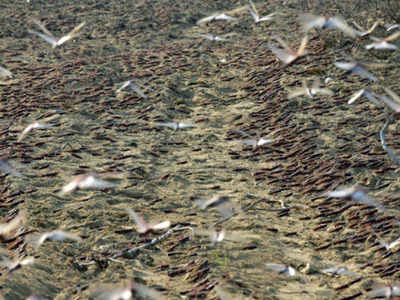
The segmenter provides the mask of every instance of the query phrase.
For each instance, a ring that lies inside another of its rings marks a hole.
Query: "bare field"
[[[373,283],[390,283],[398,278],[400,269],[398,248],[387,250],[379,244],[377,236],[388,243],[399,236],[397,208],[400,202],[398,167],[382,148],[379,135],[389,109],[362,99],[351,105],[346,104],[352,93],[366,86],[383,94],[382,86],[390,87],[399,94],[399,51],[365,51],[368,39],[352,40],[337,31],[311,30],[308,55],[285,67],[267,47],[276,33],[297,48],[303,35],[297,17],[307,6],[305,1],[268,1],[255,3],[261,15],[278,12],[273,21],[255,24],[246,9],[238,10],[246,1],[59,1],[30,1],[0,3],[0,41],[1,64],[15,75],[7,84],[0,85],[0,154],[25,165],[23,178],[0,173],[0,214],[5,222],[12,220],[20,209],[27,209],[27,222],[14,238],[2,239],[3,248],[10,250],[12,258],[34,256],[37,262],[9,273],[1,268],[0,291],[6,299],[24,299],[32,294],[52,299],[88,299],[95,288],[132,279],[159,291],[169,299],[218,299],[214,287],[219,286],[238,299],[365,299]],[[243,212],[216,226],[225,229],[232,237],[214,245],[207,236],[193,235],[193,231],[206,230],[222,218],[216,209],[198,210],[195,200],[211,198],[215,195],[227,195]],[[56,193],[72,176],[88,172],[115,174],[117,188],[101,190],[83,190],[61,197]],[[139,235],[126,211],[127,206],[153,222],[171,220],[172,229],[163,240],[134,253],[113,259],[119,252],[146,244],[166,232]],[[367,186],[369,195],[390,209],[383,213],[372,207],[322,196],[326,191],[355,184]],[[27,32],[35,26],[28,17],[39,18],[56,37],[62,36],[83,21],[87,23],[78,37],[54,49],[40,38]],[[333,78],[328,86],[335,96],[287,98],[288,91],[301,86],[302,80]],[[28,241],[31,235],[60,228],[79,235],[84,240],[78,243],[49,241],[36,250]],[[347,54],[366,63],[379,80],[374,82],[344,73],[333,65],[334,61],[345,60]],[[398,119],[394,115],[386,133],[387,144],[396,153],[400,148]],[[45,130],[34,130],[18,143],[18,136],[31,122],[51,117],[53,128]],[[196,20],[222,10],[239,19],[233,22],[216,21],[196,27]],[[253,149],[236,141],[244,138],[238,131],[257,137],[273,138],[275,142]],[[114,93],[123,81],[134,79],[144,84],[145,99],[130,90]],[[372,25],[374,16],[363,10],[345,14],[349,23],[354,20],[366,27]],[[319,271],[332,265],[345,266],[360,276],[328,276]],[[298,271],[296,276],[277,274],[267,269],[265,263],[289,264]],[[157,122],[192,122],[196,128],[177,130],[157,126]],[[198,34],[213,34],[226,37],[229,41],[221,42],[199,38]],[[333,15],[341,12],[328,6],[313,8],[315,12]],[[385,29],[379,27],[376,36],[387,36]]]

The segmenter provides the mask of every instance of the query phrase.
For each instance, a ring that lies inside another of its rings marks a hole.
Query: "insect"
[[[166,221],[156,224],[150,224],[145,221],[140,217],[138,216],[134,210],[129,208],[127,211],[136,224],[138,229],[136,230],[141,234],[145,234],[149,232],[154,232],[162,230],[167,229],[169,228],[171,224],[170,221]]]
[[[222,37],[217,36],[209,34],[199,34],[199,38],[200,37],[213,41],[227,41],[227,39]]]
[[[256,24],[257,23],[265,21],[269,21],[272,20],[274,15],[276,15],[276,13],[272,13],[266,16],[260,17],[254,4],[251,0],[249,0],[249,2],[248,9]]]
[[[371,206],[373,206],[383,210],[385,210],[385,208],[377,201],[370,198],[366,193],[366,191],[364,187],[358,186],[357,185],[349,188],[346,188],[328,192],[324,194],[326,196],[336,198],[349,198],[353,201]]]
[[[400,296],[400,282],[395,282],[394,284],[388,285],[381,285],[379,284],[374,286],[374,288],[368,293],[369,297],[376,298],[380,298],[384,297],[387,299],[393,299],[393,296]]]
[[[218,230],[215,229],[215,228],[211,228],[207,230],[195,230],[194,233],[195,235],[208,236],[212,244],[214,244],[222,242],[226,236],[226,232],[224,229]]]
[[[215,196],[207,200],[198,200],[196,201],[197,207],[203,210],[203,209],[210,208],[216,208],[220,214],[225,218],[223,219],[228,219],[237,214],[242,212],[240,206],[239,208],[236,204],[232,202],[228,196],[221,196],[215,195]]]
[[[400,24],[386,24],[384,25],[387,31],[390,31],[394,29],[400,29]]]
[[[75,177],[67,184],[65,185],[59,193],[61,196],[74,191],[78,189],[99,189],[112,188],[116,185],[112,183],[99,178],[98,177],[97,175],[89,173],[90,174],[82,174]]]
[[[368,89],[362,89],[354,93],[348,101],[348,104],[351,104],[361,97],[364,96],[370,101],[379,106],[381,104],[377,98],[376,99],[377,95],[374,93],[373,93]]]
[[[147,287],[141,284],[135,282],[131,280],[125,283],[118,285],[106,285],[100,286],[100,288],[96,287],[91,294],[91,296],[97,299],[104,300],[127,300],[132,298],[136,299],[135,295],[136,296],[147,299],[148,298],[159,300],[164,300],[165,298],[164,296],[155,290]]]
[[[134,91],[140,96],[143,98],[147,98],[147,97],[144,93],[138,86],[136,83],[131,80],[127,81],[125,81],[121,86],[121,87],[117,89],[116,93],[118,94],[124,89],[128,87]]]
[[[302,83],[303,87],[294,90],[289,93],[288,98],[291,99],[300,96],[304,95],[310,98],[313,98],[316,94],[320,94],[329,96],[333,96],[334,93],[329,89],[327,88],[321,88],[320,85],[320,81],[321,80],[318,79],[314,80],[311,86],[307,86],[307,84],[305,80],[304,79]]]
[[[390,89],[385,87],[384,89],[387,94],[391,97],[391,99],[385,95],[380,95],[379,97],[386,105],[397,113],[400,112],[400,96],[399,96],[394,92]]]
[[[256,148],[275,141],[274,139],[267,139],[261,138],[259,139],[252,139],[242,140],[238,140],[238,142],[248,145],[252,146],[254,150]]]
[[[48,129],[53,127],[50,125],[37,122],[34,122],[26,127],[20,135],[17,141],[20,142],[31,130],[36,129]]]
[[[175,130],[188,128],[192,128],[197,127],[194,125],[189,123],[177,122],[162,122],[160,123],[155,123],[156,125],[164,127],[168,127],[173,129]]]
[[[377,81],[377,78],[371,73],[365,70],[364,66],[360,63],[353,60],[354,61],[346,62],[335,62],[334,65],[339,68],[351,73],[357,74],[361,77],[369,79],[372,81]]]
[[[205,17],[201,19],[196,22],[197,25],[201,25],[208,22],[216,20],[220,20],[233,21],[237,20],[237,18],[229,16],[224,13],[217,13],[210,16],[206,17]]]
[[[385,38],[381,39],[375,37],[371,37],[371,38],[374,42],[365,46],[366,49],[368,50],[372,49],[381,50],[395,50],[399,48],[395,45],[388,42],[398,39],[400,36],[400,31],[397,32]]]
[[[81,237],[75,234],[70,233],[63,230],[53,230],[55,231],[46,232],[38,235],[32,238],[31,237],[31,242],[34,244],[35,248],[38,248],[47,240],[59,241],[70,240],[78,242],[82,241]]]
[[[333,266],[335,267],[326,268],[328,269],[324,269],[320,272],[327,274],[329,274],[333,276],[336,275],[353,276],[358,276],[360,275],[354,272],[349,271],[347,267],[339,267]]]
[[[307,45],[309,39],[307,35],[302,39],[302,40],[298,50],[295,50],[289,47],[286,42],[282,40],[279,36],[274,36],[274,39],[284,48],[282,49],[275,46],[271,45],[268,46],[273,53],[286,65],[289,65],[300,57],[305,56],[307,53],[305,49]]]
[[[51,44],[53,48],[55,48],[63,44],[69,40],[77,36],[77,34],[85,24],[85,22],[82,22],[66,35],[58,39],[54,37],[54,35],[49,31],[47,29],[42,23],[35,19],[30,19],[45,33],[41,33],[33,30],[27,30],[31,33],[36,35],[40,37],[50,44]]]
[[[5,239],[12,237],[15,233],[26,221],[26,210],[20,210],[16,216],[9,222],[2,224],[0,224],[0,237],[4,238]]]
[[[378,20],[367,30],[366,30],[363,28],[358,24],[354,21],[352,22],[354,25],[359,31],[357,31],[357,35],[361,37],[364,37],[369,35],[375,30],[377,26],[382,24],[382,22]]]
[[[310,14],[302,14],[299,18],[300,24],[301,22],[303,26],[303,30],[307,32],[313,28],[330,29],[337,29],[341,31],[345,34],[353,38],[357,37],[357,31],[346,24],[343,18],[337,16],[333,17],[317,16]]]
[[[9,273],[11,273],[20,268],[23,266],[33,264],[35,261],[34,257],[29,256],[22,259],[17,259],[13,261],[11,260],[7,257],[3,255],[1,255],[2,261],[0,261],[0,266],[5,267],[7,268]]]
[[[5,157],[1,157],[3,158],[0,158],[0,169],[3,173],[8,174],[10,174],[17,177],[23,177],[23,176],[19,171],[18,172],[14,166],[23,167],[23,165],[21,164],[19,164],[13,160],[9,159]]]
[[[0,66],[0,77],[12,77],[12,73],[8,70],[5,68]]]
[[[265,264],[267,268],[277,273],[286,275],[293,276],[297,274],[297,271],[292,267],[288,265],[282,264],[271,263],[267,263]]]
[[[254,139],[254,138],[245,132],[240,130],[234,130],[234,132],[236,132],[240,134],[250,138],[251,139],[239,140],[236,141],[244,144],[249,145],[253,147],[253,150],[263,145],[271,143],[275,141],[275,139],[269,139],[258,137]]]

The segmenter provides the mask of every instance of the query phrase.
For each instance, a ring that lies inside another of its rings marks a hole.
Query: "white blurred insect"
[[[20,135],[17,141],[20,142],[31,130],[36,129],[47,129],[52,128],[52,126],[48,124],[38,123],[40,122],[34,122],[26,127]]]
[[[48,300],[48,298],[46,298],[33,294],[31,295],[24,300]]]
[[[0,66],[0,77],[12,77],[12,73],[8,70],[7,69]]]
[[[385,95],[380,95],[379,98],[381,100],[390,108],[397,113],[399,113],[400,111],[400,96],[399,96],[394,92],[391,89],[384,87],[385,92],[391,97],[391,99]]]
[[[143,98],[147,98],[147,97],[144,93],[138,86],[139,85],[131,80],[128,81],[125,81],[121,86],[121,87],[117,89],[116,93],[118,94],[124,89],[128,87],[134,91],[140,96]]]
[[[372,290],[368,294],[369,297],[376,298],[381,298],[385,297],[387,299],[393,299],[394,296],[400,296],[400,282],[394,282],[394,283],[390,285],[386,285],[378,284],[374,285]]]
[[[220,196],[216,195],[209,199],[205,200],[197,200],[196,203],[197,207],[202,210],[208,208],[216,208],[220,214],[225,218],[223,219],[228,219],[234,215],[237,214],[242,213],[242,211],[240,207],[231,201],[231,199],[227,196]]]
[[[210,34],[199,34],[199,38],[200,37],[213,41],[227,41],[228,39],[221,37]]]
[[[17,259],[13,261],[11,260],[7,257],[3,255],[1,255],[2,261],[0,261],[0,267],[4,267],[7,268],[9,273],[10,273],[22,267],[23,266],[33,264],[35,261],[34,257],[29,256],[22,259]]]
[[[16,170],[16,167],[24,167],[24,165],[20,164],[13,160],[9,159],[5,157],[1,157],[3,158],[0,158],[0,169],[3,173],[8,174],[10,174],[17,177],[23,177],[23,174]]]
[[[99,287],[95,287],[92,292],[90,296],[100,300],[123,300],[136,299],[136,296],[143,298],[149,298],[158,300],[162,300],[166,299],[162,294],[155,290],[147,287],[141,284],[135,282],[131,280],[131,281],[118,285],[103,285]]]
[[[196,126],[192,124],[188,123],[178,122],[162,122],[160,123],[155,123],[155,125],[164,127],[168,127],[173,129],[175,130],[189,128],[195,128]]]
[[[388,37],[381,39],[375,37],[371,37],[371,38],[374,42],[365,46],[366,49],[368,50],[372,49],[381,50],[395,50],[399,48],[394,44],[388,43],[391,41],[398,39],[400,36],[400,31],[399,31],[393,34]]]
[[[354,26],[358,29],[357,34],[358,36],[363,37],[370,35],[376,28],[377,26],[382,24],[382,22],[378,20],[367,30],[362,27],[354,21],[352,22]]]
[[[302,83],[302,88],[299,88],[295,89],[288,94],[288,99],[291,99],[296,97],[305,95],[309,98],[313,98],[315,95],[320,94],[329,96],[333,96],[334,95],[333,91],[327,88],[321,88],[320,85],[320,80],[319,78],[315,80],[314,80],[311,86],[310,87],[308,86],[306,81],[304,79]]]
[[[400,29],[400,24],[386,24],[384,25],[387,31],[390,31],[396,29]]]
[[[390,243],[387,243],[381,239],[380,238],[375,232],[374,232],[377,238],[377,240],[381,246],[385,247],[386,250],[389,250],[395,247],[399,244],[400,244],[400,237],[398,238],[394,241]]]
[[[16,232],[17,232],[19,228],[21,228],[26,221],[26,210],[20,210],[17,215],[11,221],[6,223],[0,224],[0,235],[3,239],[7,239],[13,237]]]
[[[28,239],[33,245],[36,249],[40,247],[46,240],[60,241],[69,240],[77,242],[81,242],[82,238],[79,236],[75,234],[67,232],[63,230],[55,230],[53,231],[47,232],[33,236]]]
[[[327,268],[322,270],[321,272],[327,274],[334,276],[336,275],[351,276],[360,276],[357,273],[349,271],[347,267],[339,267],[335,266],[333,267]]]
[[[222,242],[226,236],[226,231],[223,229],[217,231],[215,228],[210,228],[207,230],[194,230],[194,234],[197,235],[204,236],[208,236],[212,244],[214,244]]]
[[[267,263],[265,264],[267,268],[277,273],[286,275],[293,276],[297,274],[297,271],[292,267],[288,265],[272,263]]]
[[[299,16],[299,20],[303,27],[303,30],[307,32],[313,28],[330,29],[337,29],[341,31],[345,34],[353,38],[357,37],[357,31],[346,24],[343,18],[338,16],[333,17],[317,16],[310,14],[303,14]]]
[[[252,139],[242,140],[238,140],[236,141],[244,144],[249,145],[253,147],[253,149],[257,149],[256,148],[264,145],[267,144],[271,143],[275,141],[275,139],[267,139],[262,138],[258,139]]]
[[[370,101],[379,106],[381,105],[381,104],[377,98],[377,96],[374,92],[373,94],[369,89],[362,89],[354,93],[348,101],[348,104],[351,104],[361,97],[364,96]]]
[[[352,201],[364,204],[369,206],[373,206],[382,210],[386,209],[377,201],[370,198],[366,193],[366,189],[363,187],[357,185],[351,187],[337,190],[328,192],[324,194],[324,195],[328,197],[339,198],[350,198]]]
[[[335,62],[334,64],[335,66],[348,72],[356,74],[364,78],[370,79],[372,81],[377,81],[377,78],[371,73],[365,70],[363,65],[361,63],[354,61],[350,61],[352,62]]]
[[[220,300],[241,300],[248,299],[250,298],[240,296],[242,295],[234,295],[230,293],[229,293],[219,286],[216,286],[214,289],[214,290],[218,296]]]
[[[102,189],[111,188],[115,187],[115,184],[105,180],[98,178],[97,175],[89,173],[90,174],[82,174],[75,177],[69,182],[71,183],[66,184],[59,193],[61,196],[74,191],[78,189]]]
[[[286,65],[290,64],[296,60],[300,57],[304,56],[308,53],[305,49],[309,40],[307,34],[302,40],[298,50],[295,50],[289,47],[286,42],[285,42],[278,36],[274,36],[274,39],[284,48],[282,49],[272,45],[268,45],[269,49]]]
[[[244,136],[249,137],[249,139],[239,140],[235,140],[235,142],[239,142],[243,144],[249,145],[253,147],[253,150],[264,145],[271,143],[275,141],[275,139],[268,139],[260,137],[254,138],[245,132],[240,130],[235,130],[235,132],[237,132]]]
[[[238,20],[237,19],[237,18],[229,16],[224,13],[217,13],[210,16],[206,17],[205,17],[201,19],[196,22],[197,25],[201,25],[208,22],[216,20],[234,21]]]
[[[223,241],[226,236],[226,233],[224,229],[218,231],[214,230],[211,230],[209,233],[210,241],[213,243],[211,244],[215,244]]]
[[[55,38],[53,34],[47,30],[43,23],[35,19],[30,19],[45,33],[41,33],[33,30],[28,30],[28,33],[29,32],[36,35],[40,37],[50,44],[51,44],[53,48],[57,48],[56,47],[61,45],[71,39],[77,36],[78,33],[85,24],[85,22],[82,22],[66,35],[61,37],[60,39]]]
[[[145,221],[140,217],[139,217],[133,209],[129,208],[128,207],[127,211],[136,224],[137,226],[137,231],[141,234],[145,234],[149,232],[156,232],[161,230],[168,229],[171,225],[170,221],[166,221],[156,224],[150,224]]]
[[[259,239],[260,237],[256,235],[247,233],[248,232],[242,231],[227,231],[223,229],[217,229],[213,227],[212,227],[207,230],[197,229],[193,231],[195,235],[204,236],[208,236],[209,239],[213,245],[219,243],[220,243],[225,240],[225,241],[238,242],[244,242],[249,240],[250,239]]]
[[[257,23],[265,21],[269,21],[272,20],[274,15],[276,15],[276,13],[272,13],[267,15],[267,16],[260,17],[254,4],[253,1],[249,0],[249,2],[248,9],[256,24]]]
[[[217,195],[207,200],[197,200],[196,202],[197,206],[201,209],[205,209],[209,207],[216,207],[230,201],[230,198],[227,196],[219,196]]]

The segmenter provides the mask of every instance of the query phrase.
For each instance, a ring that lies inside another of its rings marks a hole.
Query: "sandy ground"
[[[396,239],[399,233],[397,208],[400,201],[398,168],[382,148],[379,137],[388,109],[362,99],[350,106],[346,103],[353,92],[366,86],[381,93],[384,85],[398,92],[399,52],[365,52],[367,40],[353,41],[337,31],[311,31],[307,56],[286,67],[267,49],[272,35],[278,34],[297,48],[303,35],[297,20],[298,14],[307,9],[306,1],[275,1],[255,2],[260,14],[279,12],[273,21],[254,24],[247,10],[233,10],[244,5],[245,1],[33,1],[1,4],[0,48],[2,66],[13,72],[14,77],[0,87],[0,153],[23,165],[24,178],[2,174],[0,178],[0,212],[4,222],[9,221],[21,210],[27,209],[27,223],[15,238],[3,239],[3,248],[8,249],[12,258],[34,255],[36,263],[9,273],[3,268],[1,272],[1,292],[6,299],[23,299],[33,294],[56,299],[87,299],[94,290],[104,284],[119,284],[130,278],[158,290],[169,299],[190,298],[219,299],[213,287],[218,286],[237,299],[365,299],[373,283],[388,283],[399,277],[398,246],[388,251],[378,243],[377,235],[387,243]],[[199,211],[195,200],[211,198],[216,195],[227,195],[242,212],[216,227],[227,231],[228,239],[215,245],[205,236],[192,233],[210,228],[222,218],[216,209]],[[153,222],[171,220],[173,230],[161,241],[129,257],[110,258],[122,251],[142,245],[165,233],[138,234],[126,210],[127,206]],[[98,191],[81,190],[61,197],[56,194],[73,176],[88,172],[113,174],[117,188]],[[388,208],[387,212],[345,200],[328,199],[322,194],[335,188],[355,184],[366,186],[370,195]],[[83,21],[87,22],[80,36],[55,49],[27,30],[35,27],[28,17],[39,18],[56,37],[61,36]],[[335,96],[287,98],[288,91],[301,85],[302,80],[333,78],[329,85]],[[379,80],[373,83],[335,68],[333,62],[344,59],[348,54],[366,63]],[[36,250],[28,240],[37,233],[60,228],[78,234],[83,242],[47,242]],[[239,19],[233,22],[217,21],[196,27],[196,21],[216,11],[230,12]],[[31,121],[51,119],[52,129],[32,131],[23,141],[17,142],[19,134]],[[245,138],[238,130],[251,136],[273,138],[274,142],[256,149],[236,141]],[[396,152],[400,145],[397,139],[398,123],[394,116],[386,133],[387,145]],[[145,99],[131,90],[115,93],[122,82],[131,78],[143,84]],[[330,266],[346,266],[359,276],[327,276],[319,271]],[[295,276],[273,273],[265,263],[289,264],[299,272]],[[195,124],[195,128],[176,131],[157,126],[157,122],[181,121]],[[375,21],[366,10],[362,18],[352,18],[367,28]],[[227,37],[227,42],[208,41],[197,36],[204,33]],[[314,7],[314,12],[341,13],[333,7]],[[386,36],[385,28],[378,28],[376,36]],[[280,210],[282,203],[290,209]]]

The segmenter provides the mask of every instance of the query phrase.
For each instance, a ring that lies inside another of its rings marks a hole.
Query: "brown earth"
[[[380,246],[375,233],[388,242],[398,238],[397,207],[400,201],[398,168],[380,145],[379,135],[388,110],[361,99],[352,105],[346,104],[352,92],[367,86],[381,93],[384,85],[398,92],[399,52],[367,52],[364,47],[368,40],[353,41],[336,31],[312,31],[308,55],[285,68],[268,49],[272,34],[278,34],[297,47],[302,37],[296,15],[310,8],[305,1],[269,1],[255,3],[260,13],[280,12],[274,21],[255,25],[246,9],[233,13],[240,20],[230,23],[221,21],[195,26],[197,20],[216,11],[229,11],[244,5],[245,1],[31,1],[31,3],[10,1],[0,5],[1,65],[13,72],[15,78],[0,87],[0,153],[25,165],[25,179],[3,174],[0,178],[0,210],[4,222],[11,220],[20,209],[27,209],[29,220],[17,237],[3,241],[3,247],[10,250],[14,258],[30,255],[36,257],[36,264],[22,267],[11,274],[4,268],[1,272],[1,291],[6,299],[23,299],[32,294],[58,299],[87,299],[93,290],[104,283],[120,283],[127,279],[134,279],[159,290],[169,299],[190,298],[219,299],[213,288],[218,285],[239,299],[364,299],[373,282],[390,282],[398,278],[400,269],[397,249],[387,250]],[[229,195],[245,212],[219,225],[236,238],[213,245],[206,236],[193,235],[191,230],[207,229],[221,218],[216,210],[198,211],[195,199],[217,195]],[[134,224],[124,209],[128,206],[153,221],[171,220],[174,229],[164,240],[129,257],[110,258],[126,249],[137,247],[161,235],[151,233],[144,236],[125,228]],[[90,172],[118,174],[119,179],[116,190],[80,191],[64,197],[55,196],[57,192],[73,175]],[[391,210],[383,213],[372,207],[323,197],[325,191],[360,183],[369,189],[369,194]],[[42,40],[28,33],[34,26],[27,17],[39,18],[58,37],[83,21],[88,22],[79,37],[54,50]],[[300,86],[303,79],[328,78],[334,78],[329,86],[336,94],[332,97],[286,99],[288,90]],[[84,239],[83,243],[47,242],[36,251],[28,242],[30,235],[59,228],[78,234]],[[350,54],[364,63],[380,80],[376,83],[343,73],[332,64]],[[341,11],[336,7],[314,7],[314,13],[340,14],[368,28],[375,20],[368,10]],[[275,142],[256,149],[238,143],[239,129],[250,135],[273,137]],[[54,117],[52,130],[35,130],[21,142],[17,142],[18,135],[31,121]],[[116,97],[117,84],[134,78],[147,86],[145,99],[128,90]],[[344,265],[360,277],[331,277],[317,272],[331,265]],[[269,262],[289,264],[301,272],[293,277],[273,273],[264,266]],[[173,120],[195,123],[195,129],[175,131],[155,126],[155,122],[167,122]],[[387,145],[396,152],[400,145],[396,138],[399,127],[395,116],[386,133]],[[199,33],[228,34],[229,42],[216,42],[197,38]],[[386,36],[385,28],[378,28],[376,36]],[[279,211],[281,201],[292,208]]]

